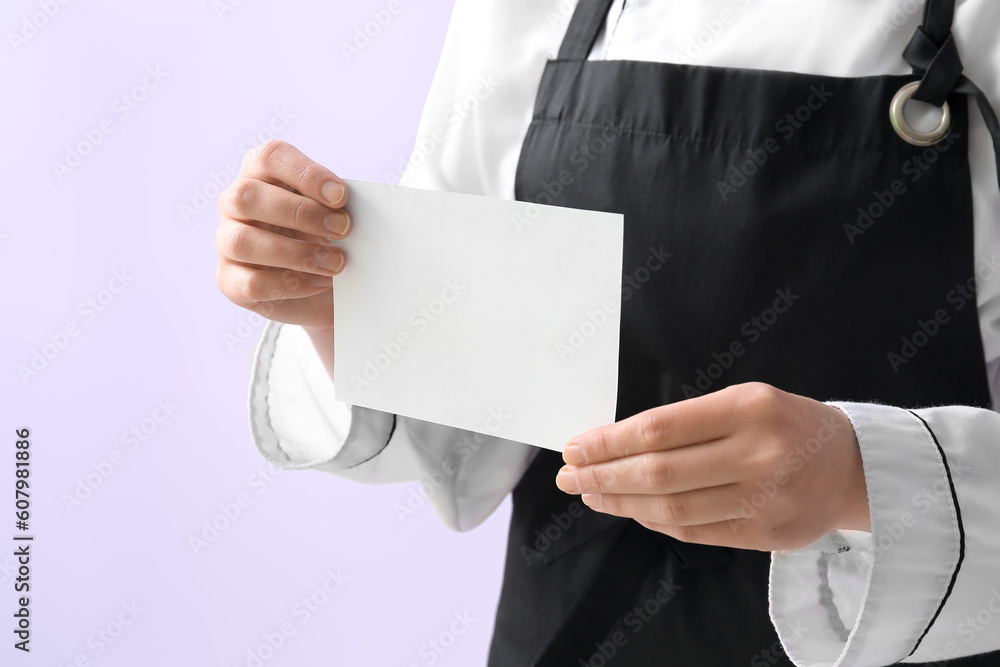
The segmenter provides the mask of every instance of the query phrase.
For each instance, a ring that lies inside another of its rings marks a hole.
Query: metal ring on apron
[[[905,85],[896,93],[890,106],[890,117],[893,127],[899,136],[909,143],[918,146],[931,146],[938,143],[946,137],[950,131],[951,125],[951,112],[947,102],[943,103],[941,120],[937,128],[930,132],[920,132],[914,129],[905,118],[904,111],[906,105],[921,84],[918,80]]]

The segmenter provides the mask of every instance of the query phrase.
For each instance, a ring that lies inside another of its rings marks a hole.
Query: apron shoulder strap
[[[913,67],[914,73],[922,76],[922,82],[912,98],[940,107],[962,79],[964,66],[961,61],[951,30],[955,4],[954,0],[926,0],[923,23],[918,28],[903,54],[905,60]]]
[[[903,54],[904,59],[913,67],[913,72],[923,78],[912,98],[941,107],[952,93],[966,94],[975,99],[993,140],[998,172],[998,185],[1000,185],[1000,122],[988,98],[980,88],[963,74],[964,68],[951,30],[955,7],[955,0],[926,0],[923,24],[918,28]]]
[[[924,7],[922,30],[936,43],[943,43],[950,34],[954,16],[955,0],[927,0]]]
[[[579,0],[569,24],[558,54],[559,60],[586,60],[597,38],[609,12],[613,0]]]

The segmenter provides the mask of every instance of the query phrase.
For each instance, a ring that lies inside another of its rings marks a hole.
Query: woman
[[[985,0],[872,3],[651,2],[599,0],[485,3],[459,0],[421,126],[422,138],[401,183],[626,214],[618,422],[578,437],[559,455],[331,401],[333,321],[329,278],[344,269],[343,255],[326,242],[350,234],[349,195],[335,175],[286,144],[270,143],[247,157],[242,176],[221,198],[219,286],[229,298],[272,319],[260,343],[251,392],[251,422],[257,448],[278,466],[322,469],[358,482],[439,479],[432,501],[445,524],[462,531],[476,526],[513,490],[513,510],[506,568],[490,659],[493,665],[734,664],[884,665],[977,656],[961,664],[997,665],[1000,635],[989,623],[1000,609],[999,415],[989,409],[1000,393],[1000,198],[995,159],[1000,130],[987,98],[1000,95],[1000,7]],[[910,96],[941,110],[923,127]],[[656,271],[642,271],[652,247],[666,256]]]

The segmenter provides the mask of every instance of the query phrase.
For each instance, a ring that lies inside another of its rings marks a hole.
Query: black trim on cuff
[[[937,619],[951,594],[965,556],[965,532],[956,490],[946,455],[937,438],[927,422],[915,412],[911,410],[909,412],[915,416],[923,425],[931,437],[939,452],[946,473],[955,509],[959,532],[959,556],[944,596],[930,622],[918,639],[913,649],[907,657],[912,656],[919,647],[924,638]]]
[[[390,442],[396,428],[398,418],[396,414],[393,414],[393,422],[385,442],[374,454],[363,460],[348,467],[347,469],[352,469],[365,463],[371,460],[383,452]]]

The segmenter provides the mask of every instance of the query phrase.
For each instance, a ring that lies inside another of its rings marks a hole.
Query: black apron
[[[996,143],[1000,128],[984,95],[964,77],[950,33],[954,2],[929,0],[923,24],[904,54],[914,75],[847,78],[634,61],[587,61],[613,0],[580,0],[556,60],[547,62],[517,169],[515,195],[519,200],[625,214],[618,418],[738,383],[755,380],[819,400],[875,401],[902,407],[954,404],[987,407],[991,404],[975,298],[951,297],[975,275],[970,171],[968,159],[968,95],[978,100]],[[492,666],[789,665],[768,615],[768,553],[685,544],[621,518],[594,512],[554,486],[561,455],[542,450],[515,489],[506,566],[489,661]],[[954,117],[948,138],[928,148],[904,142],[889,122],[889,106],[902,85],[923,80],[915,98],[940,105],[947,99]],[[994,654],[960,663],[969,667],[1000,664]]]

